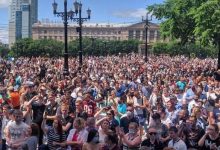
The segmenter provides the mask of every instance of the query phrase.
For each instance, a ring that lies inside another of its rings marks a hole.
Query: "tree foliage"
[[[203,45],[212,45],[213,44],[217,46],[219,51],[218,56],[218,67],[220,70],[220,0],[165,0],[164,4],[157,5],[157,4],[150,6],[147,8],[157,19],[162,20],[161,27],[161,32],[163,36],[180,40],[183,46],[189,42],[194,43],[198,41]]]
[[[201,37],[202,42],[203,44],[207,44],[211,41],[213,41],[216,45],[220,39],[220,1],[218,0],[209,0],[205,2],[204,2],[196,9],[192,10],[191,14],[192,13],[194,17],[196,25],[194,31],[195,35]]]
[[[168,43],[155,43],[152,47],[151,51],[155,54],[157,55],[160,54],[168,54],[172,56],[177,55],[182,55],[189,56],[194,55],[197,57],[206,58],[204,57],[209,57],[216,58],[218,52],[216,47],[213,45],[203,46],[199,43],[187,43],[183,46],[177,41],[172,41]]]
[[[10,52],[8,48],[7,48],[2,45],[0,45],[0,57],[4,58],[5,57],[7,56],[9,52]]]
[[[16,42],[11,48],[15,56],[25,56],[29,57],[34,56],[40,56],[57,57],[62,56],[64,49],[64,43],[49,39],[33,40],[29,38],[26,39],[22,39]],[[125,53],[138,52],[138,48],[139,42],[134,40],[122,41],[104,41],[99,39],[83,38],[82,45],[83,55],[87,55],[92,56],[90,55],[99,56],[112,55],[116,55],[120,53]],[[74,57],[78,56],[79,46],[79,40],[77,39],[68,43],[68,51],[70,56],[74,56]]]
[[[152,5],[147,8],[157,19],[162,20],[161,29],[162,35],[168,37],[172,37],[176,39],[180,39],[183,44],[187,43],[188,41],[195,42],[195,38],[201,40],[202,44],[208,44],[212,42],[216,43],[220,37],[220,1],[218,0],[167,0],[162,4],[156,4]]]
[[[11,48],[16,56],[25,56],[29,57],[34,56],[45,56],[54,57],[59,56],[62,54],[63,48],[63,44],[64,43],[53,40],[45,39],[36,40],[32,40],[31,38],[25,38],[27,39],[22,39],[17,41]]]
[[[162,22],[160,25],[160,29],[163,37],[168,37],[174,39],[179,39],[181,40],[181,44],[184,44],[190,41],[194,42],[194,33],[193,33],[195,25],[195,22],[190,13],[189,13],[192,8],[193,4],[193,0],[167,0],[162,4],[156,4],[152,5],[147,8],[157,19],[162,20]]]

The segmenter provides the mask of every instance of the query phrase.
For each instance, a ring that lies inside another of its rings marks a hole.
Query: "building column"
[[[150,43],[150,29],[148,27],[147,38],[147,42]]]
[[[136,30],[133,30],[133,38],[131,39],[136,39]]]
[[[143,30],[140,30],[140,41],[144,41],[144,37]]]
[[[154,42],[157,42],[157,30],[155,30],[154,37]]]

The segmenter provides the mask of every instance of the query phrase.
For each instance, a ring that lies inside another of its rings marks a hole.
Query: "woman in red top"
[[[85,128],[85,123],[84,119],[80,118],[76,118],[73,123],[73,126],[74,128],[70,130],[69,135],[68,134],[66,145],[69,145],[68,150],[81,150],[82,148],[83,142],[84,144],[87,140],[88,135],[88,131]]]

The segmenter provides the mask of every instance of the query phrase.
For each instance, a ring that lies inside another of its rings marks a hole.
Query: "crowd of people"
[[[220,120],[220,84],[215,75],[216,71],[217,61],[210,58],[202,59],[179,56],[172,57],[168,56],[151,56],[146,63],[141,55],[134,54],[100,57],[85,57],[83,61],[83,66],[80,68],[77,58],[73,58],[69,59],[69,75],[63,75],[63,62],[61,58],[20,58],[13,60],[8,60],[0,59],[0,100],[1,150],[7,150],[115,150],[200,150],[220,150],[220,138],[219,134]]]

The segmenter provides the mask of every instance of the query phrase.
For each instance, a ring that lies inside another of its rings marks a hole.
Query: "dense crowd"
[[[63,63],[62,59],[42,58],[20,58],[13,60],[8,60],[0,59],[0,94],[1,150],[7,150],[112,150],[183,150],[192,149],[216,150],[220,149],[220,138],[219,134],[220,120],[220,83],[217,79],[218,72],[216,72],[217,60],[206,58],[208,59],[189,58],[182,56],[151,56],[146,64],[141,56],[134,54],[127,55],[100,57],[85,57],[83,61],[84,63],[81,69],[76,58],[69,59],[69,69],[70,73],[67,77],[62,74],[63,67]]]

